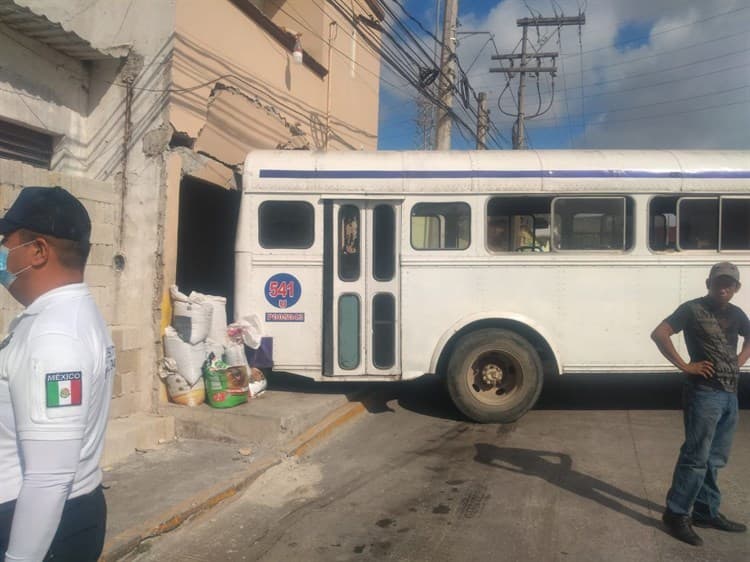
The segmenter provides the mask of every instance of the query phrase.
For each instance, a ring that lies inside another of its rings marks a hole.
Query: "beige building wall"
[[[168,325],[171,314],[168,287],[175,282],[180,183],[186,175],[229,189],[237,189],[237,175],[248,152],[254,149],[280,148],[349,150],[376,149],[377,143],[378,109],[380,62],[372,47],[368,47],[359,29],[362,24],[353,24],[352,19],[360,15],[374,19],[367,2],[352,2],[354,12],[340,13],[323,0],[215,0],[209,3],[202,0],[179,0],[176,5],[171,97],[169,101],[169,120],[180,146],[172,152],[167,182],[161,328]],[[295,63],[292,56],[294,36],[299,33],[305,54],[303,65]]]
[[[229,189],[237,189],[237,174],[248,151],[260,148],[355,150],[377,148],[379,59],[367,45],[357,15],[373,21],[374,3],[368,0],[350,3],[354,13],[336,11],[326,0],[14,0],[15,4],[84,41],[104,56],[92,62],[74,58],[0,23],[0,50],[5,55],[0,70],[0,118],[57,137],[51,170],[42,170],[0,158],[0,210],[4,211],[23,185],[62,185],[82,197],[93,218],[95,243],[87,277],[113,331],[118,348],[118,373],[113,414],[107,457],[107,463],[152,440],[166,437],[174,426],[142,419],[142,414],[157,412],[165,392],[156,374],[161,352],[161,335],[172,314],[167,290],[176,277],[181,180],[187,175]],[[19,308],[4,295],[0,295],[0,332]],[[294,36],[299,32],[305,53],[303,65],[293,61]],[[113,257],[122,257],[123,270],[114,270]]]
[[[192,148],[230,167],[239,166],[250,149],[290,146],[323,149],[326,145],[326,130],[330,124],[330,149],[376,149],[379,69],[379,59],[364,46],[358,29],[326,3],[295,0],[256,2],[268,22],[260,21],[238,6],[244,1],[220,0],[208,4],[200,0],[181,0],[177,3],[173,73],[174,92],[170,101],[170,118],[173,128],[195,143]],[[295,64],[290,49],[267,31],[269,23],[291,37],[299,32],[306,53],[304,65]],[[231,183],[231,173],[224,173],[224,182]]]
[[[13,0],[20,17],[31,24],[27,29],[42,29],[41,39],[4,25],[0,37],[0,50],[10,55],[0,74],[0,119],[53,135],[56,139],[50,171],[0,159],[0,207],[7,208],[23,185],[62,185],[82,198],[92,217],[94,246],[85,276],[113,332],[117,348],[118,370],[112,406],[112,418],[126,421],[111,424],[107,440],[120,446],[107,445],[106,463],[130,454],[136,442],[142,447],[169,436],[170,428],[162,419],[145,415],[154,411],[159,385],[155,368],[161,349],[158,319],[161,292],[163,207],[166,188],[165,157],[171,133],[166,115],[174,17],[174,0],[145,0],[98,2],[83,0]],[[64,48],[85,42],[102,56],[90,61],[65,54]],[[4,294],[0,298],[0,332],[7,327],[8,317],[19,309]],[[44,43],[45,33],[60,34],[58,46]],[[123,258],[124,266],[121,271],[114,268],[115,254]]]

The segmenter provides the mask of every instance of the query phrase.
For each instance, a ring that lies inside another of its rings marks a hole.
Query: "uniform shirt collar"
[[[81,296],[88,293],[88,289],[85,283],[75,283],[62,286],[51,290],[39,296],[23,311],[22,315],[28,316],[38,314],[55,301],[60,298],[67,298],[75,296]]]

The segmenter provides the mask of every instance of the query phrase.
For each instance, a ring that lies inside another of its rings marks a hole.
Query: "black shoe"
[[[662,519],[670,535],[679,540],[694,546],[699,546],[703,544],[703,540],[692,528],[689,516],[676,514],[666,509],[662,516]]]
[[[746,532],[747,526],[741,523],[728,520],[723,514],[719,513],[713,518],[704,518],[693,516],[692,521],[695,526],[706,528],[712,528],[724,531],[737,533]]]

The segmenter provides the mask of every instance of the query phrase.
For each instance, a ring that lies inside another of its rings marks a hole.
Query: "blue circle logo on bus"
[[[301,285],[296,277],[290,274],[284,273],[279,273],[270,277],[266,283],[264,292],[266,300],[272,305],[277,308],[284,309],[290,308],[296,304],[301,295]]]

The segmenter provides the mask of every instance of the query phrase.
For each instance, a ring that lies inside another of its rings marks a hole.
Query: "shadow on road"
[[[680,410],[683,378],[676,374],[630,374],[570,375],[546,377],[542,393],[534,409],[549,410]],[[459,421],[466,421],[464,417],[454,406],[440,377],[431,374],[412,381],[396,382],[316,382],[303,377],[285,373],[272,373],[269,377],[269,390],[281,392],[323,394],[345,394],[350,401],[360,401],[365,394],[370,397],[364,402],[371,414],[392,411],[388,403],[395,400],[402,408],[426,416]],[[743,375],[740,383],[739,402],[741,409],[750,409],[750,377]]]
[[[594,375],[570,375],[547,377],[544,382],[544,387],[536,408],[562,410],[604,410],[681,409],[682,379],[678,374],[616,374]]]
[[[572,458],[567,454],[550,451],[541,451],[517,448],[504,448],[484,443],[477,443],[475,461],[490,466],[512,472],[540,478],[562,489],[598,503],[603,506],[628,516],[646,526],[662,529],[659,520],[636,511],[633,507],[640,507],[658,514],[664,507],[620,489],[601,480],[574,470]]]

